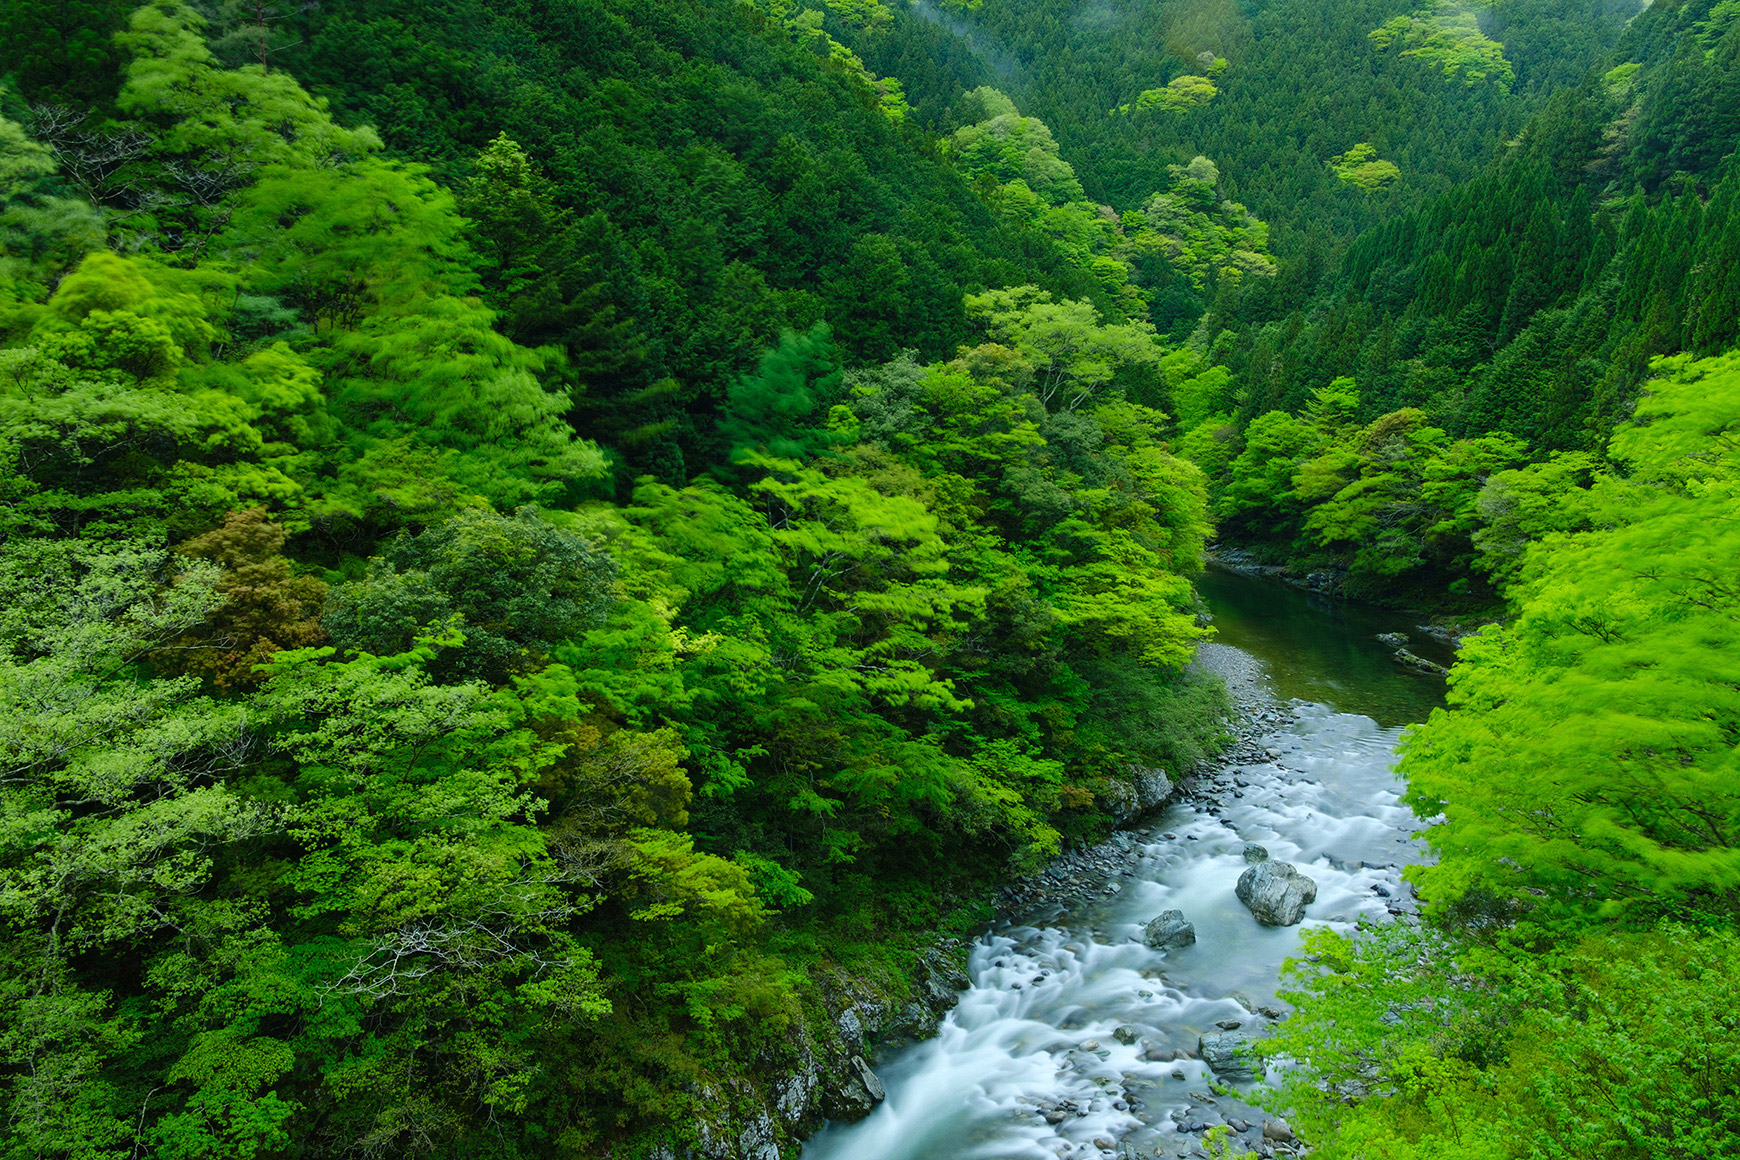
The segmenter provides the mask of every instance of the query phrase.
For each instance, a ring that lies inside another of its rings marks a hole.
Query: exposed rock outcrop
[[[905,1001],[869,980],[836,974],[818,979],[821,1004],[832,1016],[826,1023],[810,1019],[794,1021],[783,1044],[724,1084],[702,1084],[693,1089],[696,1110],[687,1139],[666,1143],[651,1154],[658,1160],[779,1160],[781,1148],[816,1131],[826,1119],[859,1120],[886,1098],[886,1091],[868,1058],[877,1042],[932,1035],[940,1018],[957,1003],[968,977],[951,956],[961,945],[951,940],[921,956],[911,979],[911,999]]]

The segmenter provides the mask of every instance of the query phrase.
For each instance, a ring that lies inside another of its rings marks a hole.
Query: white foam
[[[1262,740],[1282,756],[1275,762],[1245,766],[1238,776],[1248,786],[1223,811],[1228,827],[1205,807],[1175,806],[1142,835],[1145,857],[1127,860],[1131,876],[1118,894],[1079,906],[1041,929],[1016,926],[986,937],[972,950],[969,986],[932,1039],[891,1053],[877,1065],[889,1098],[857,1124],[831,1124],[805,1146],[803,1160],[1037,1160],[1108,1155],[1094,1141],[1151,1143],[1176,1131],[1170,1114],[1200,1107],[1211,1077],[1199,1061],[1155,1062],[1140,1058],[1148,1047],[1189,1048],[1219,1020],[1239,1019],[1248,1031],[1261,1023],[1230,996],[1236,992],[1255,1007],[1273,1002],[1281,961],[1295,950],[1303,927],[1387,918],[1387,901],[1373,886],[1404,894],[1397,866],[1420,857],[1417,842],[1397,842],[1420,825],[1398,798],[1402,788],[1391,767],[1399,731],[1319,705],[1300,705],[1298,724]],[[1318,882],[1318,895],[1299,928],[1260,926],[1233,895],[1247,842],[1264,845],[1273,858],[1293,862]],[[1143,924],[1163,910],[1176,908],[1196,925],[1197,944],[1170,952],[1155,952],[1138,941]],[[1221,1097],[1214,1112],[1261,1122],[1262,1114]],[[1039,1110],[1068,1100],[1074,1109],[1059,1124],[1049,1125]],[[1141,1038],[1120,1044],[1113,1032],[1127,1025]]]

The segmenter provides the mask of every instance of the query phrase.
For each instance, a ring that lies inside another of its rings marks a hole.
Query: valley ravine
[[[1221,1076],[1201,1056],[1204,1036],[1259,1037],[1286,1009],[1277,996],[1283,961],[1296,951],[1302,929],[1394,920],[1414,907],[1400,870],[1422,856],[1418,819],[1399,800],[1404,787],[1392,769],[1401,730],[1335,705],[1275,699],[1263,659],[1225,644],[1206,644],[1197,661],[1226,678],[1243,724],[1241,740],[1159,814],[1101,845],[1088,864],[1111,865],[1110,874],[1039,877],[1023,906],[981,938],[970,953],[969,985],[930,1039],[883,1054],[876,1068],[888,1097],[860,1123],[828,1125],[805,1146],[803,1160],[1029,1160],[1205,1156],[1203,1135],[1222,1124],[1240,1146],[1265,1156],[1292,1155],[1299,1148],[1284,1124],[1240,1098],[1254,1085],[1221,1062]],[[1317,883],[1316,897],[1297,926],[1265,927],[1233,895],[1251,845],[1295,866]],[[1166,910],[1179,910],[1195,929],[1195,944],[1161,951],[1143,943],[1144,925]]]

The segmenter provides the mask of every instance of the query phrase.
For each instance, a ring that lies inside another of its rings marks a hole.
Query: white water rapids
[[[1398,868],[1420,857],[1416,817],[1398,801],[1402,785],[1391,769],[1400,730],[1324,705],[1296,702],[1277,713],[1271,730],[1245,742],[1193,795],[1121,839],[1124,871],[1084,903],[1050,907],[985,935],[970,953],[970,986],[930,1040],[883,1054],[876,1065],[888,1098],[858,1124],[831,1123],[805,1146],[802,1160],[1052,1160],[1057,1157],[1168,1157],[1198,1155],[1205,1127],[1228,1121],[1246,1148],[1261,1149],[1264,1114],[1234,1097],[1212,1095],[1207,1064],[1192,1058],[1167,1059],[1228,1020],[1259,1036],[1279,1006],[1275,995],[1282,961],[1297,949],[1301,929],[1326,924],[1351,930],[1360,917],[1386,922],[1392,905],[1409,897]],[[1233,896],[1251,842],[1316,880],[1319,892],[1300,927],[1262,927]],[[1179,909],[1196,927],[1196,945],[1160,953],[1141,943],[1143,925],[1166,909]]]

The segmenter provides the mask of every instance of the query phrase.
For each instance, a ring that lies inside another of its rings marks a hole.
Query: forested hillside
[[[1136,809],[1140,779],[1187,767],[1218,735],[1218,689],[1182,674],[1199,629],[1189,583],[1207,530],[1201,472],[1166,450],[1158,348],[1136,305],[1046,232],[992,210],[860,70],[817,57],[799,34],[730,2],[577,11],[543,43],[504,11],[302,11],[306,87],[274,55],[290,28],[164,0],[132,11],[105,52],[101,6],[61,42],[84,73],[18,71],[5,111],[0,454],[4,454],[4,1029],[8,1156],[593,1155],[685,1143],[759,1092],[741,1084],[802,1054],[820,980],[843,968],[902,1000],[908,949],[997,876],[1027,868]],[[13,52],[45,13],[8,10]],[[481,87],[443,95],[418,86],[436,77]]]
[[[1453,519],[1419,486],[1375,488],[1364,480],[1392,471],[1426,480],[1442,472],[1441,453],[1426,446],[1376,465],[1364,447],[1330,478],[1305,469],[1310,442],[1272,432],[1339,381],[1358,390],[1360,422],[1440,431],[1451,456],[1491,456],[1479,443],[1498,439],[1506,449],[1481,472],[1554,457],[1566,486],[1583,480],[1589,453],[1599,458],[1612,425],[1629,413],[1653,357],[1683,351],[1708,354],[1728,349],[1740,335],[1740,296],[1732,282],[1737,240],[1731,155],[1736,131],[1735,32],[1720,5],[1653,5],[1628,26],[1606,69],[1555,95],[1479,177],[1432,202],[1364,232],[1292,302],[1262,291],[1221,296],[1202,325],[1225,381],[1194,416],[1198,439],[1223,461],[1215,509],[1227,531],[1299,566],[1349,565],[1355,588],[1369,595],[1463,592],[1476,604],[1492,597],[1465,519]],[[1286,495],[1280,508],[1251,513],[1240,494],[1279,480]],[[1373,520],[1353,527],[1330,509],[1364,491]]]
[[[1226,738],[1224,689],[1188,665],[1209,628],[1190,584],[1213,538],[1369,598],[1503,619],[1464,645],[1444,710],[1406,740],[1403,766],[1439,861],[1419,875],[1427,923],[1312,941],[1281,1049],[1304,1063],[1272,1097],[1323,1157],[1730,1156],[1740,1138],[1740,1046],[1731,1009],[1738,879],[1733,526],[1740,325],[1740,7],[1722,2],[1304,0],[672,0],[665,2],[19,0],[0,11],[0,1155],[22,1159],[680,1156],[750,1122],[776,1152],[852,1106],[788,1078],[850,1068],[829,1006],[845,991],[911,1025],[920,953],[983,922],[985,890],[1135,816]]]

